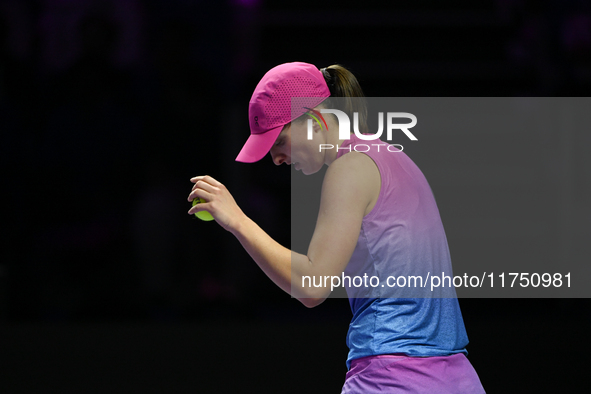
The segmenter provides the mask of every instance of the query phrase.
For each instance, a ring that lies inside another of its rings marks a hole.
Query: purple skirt
[[[449,356],[423,357],[412,357],[404,355],[384,355],[370,356],[357,359],[351,361],[351,367],[347,375],[341,394],[397,393],[454,394],[480,394],[485,393],[477,373],[463,353],[459,353]]]

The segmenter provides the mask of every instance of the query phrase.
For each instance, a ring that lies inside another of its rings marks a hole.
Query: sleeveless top
[[[347,345],[350,349],[347,361],[348,370],[352,359],[381,354],[405,354],[411,356],[439,356],[464,353],[468,340],[457,298],[451,281],[447,288],[440,287],[431,292],[429,277],[446,276],[453,278],[450,255],[444,230],[434,197],[426,178],[410,158],[396,147],[379,140],[365,141],[353,134],[339,148],[337,159],[350,151],[359,151],[369,156],[376,163],[381,179],[381,187],[378,199],[372,211],[364,217],[356,247],[344,272],[343,277],[353,315],[347,335]],[[354,281],[355,276],[362,278],[366,275],[365,286],[359,286],[360,280]],[[370,286],[369,281],[372,276],[376,277]],[[426,286],[421,288],[420,281]]]

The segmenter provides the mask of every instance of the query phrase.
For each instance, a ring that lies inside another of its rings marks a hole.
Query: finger
[[[203,182],[200,182],[198,187],[193,187],[187,199],[189,202],[196,198],[200,197],[209,201],[211,200],[212,196],[216,191],[216,188],[210,185]]]
[[[203,176],[202,180],[214,186],[219,187],[222,185],[221,183],[212,177],[208,175],[204,175],[206,176]]]
[[[211,203],[205,202],[206,203],[201,203],[197,204],[190,209],[189,209],[188,213],[189,215],[194,214],[201,211],[206,210],[210,212],[211,214]]]
[[[212,194],[200,188],[197,189],[192,191],[189,195],[187,199],[190,202],[197,198],[202,198],[207,201],[210,201],[212,197]]]
[[[200,175],[202,176],[197,176],[190,179],[191,182],[195,183],[200,180],[204,180],[207,182],[215,185],[219,183],[217,180],[212,177],[208,175]]]
[[[207,183],[204,179],[200,181],[199,182],[198,180],[192,188],[192,190],[199,188],[200,188],[207,191],[211,193],[212,192],[218,189],[209,183]]]
[[[199,195],[194,195],[194,192],[200,189],[210,193],[214,192],[214,188],[203,180],[204,179],[201,179],[193,186],[191,192],[187,198],[188,201],[192,201],[194,198],[199,197],[203,197]]]

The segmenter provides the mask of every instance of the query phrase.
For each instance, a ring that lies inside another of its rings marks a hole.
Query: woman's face
[[[286,125],[278,137],[270,151],[273,160],[276,165],[280,165],[284,163],[288,165],[293,164],[296,170],[301,170],[305,175],[309,175],[318,172],[325,163],[324,153],[319,151],[319,144],[323,143],[324,133],[314,124],[313,140],[307,140],[307,127],[306,116],[302,119],[298,119]]]

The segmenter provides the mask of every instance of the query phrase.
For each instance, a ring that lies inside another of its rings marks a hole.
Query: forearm
[[[299,300],[307,306],[314,306],[324,299],[323,289],[304,287],[301,281],[302,275],[310,275],[319,267],[313,265],[306,255],[293,252],[277,243],[256,224],[242,212],[225,186],[210,176],[198,176],[190,179],[195,184],[186,200],[191,201],[196,198],[204,198],[206,202],[195,205],[187,213],[192,214],[205,210],[209,211],[223,228],[234,234],[241,243],[245,249],[270,279],[286,292]]]
[[[298,299],[307,306],[318,303],[310,299],[315,298],[323,298],[321,294],[312,294],[318,289],[306,289],[301,286],[301,281],[302,275],[312,275],[314,268],[307,256],[290,250],[281,245],[274,240],[253,221],[245,215],[239,222],[235,228],[231,231],[241,243],[244,248],[263,271],[271,280],[287,293]]]

